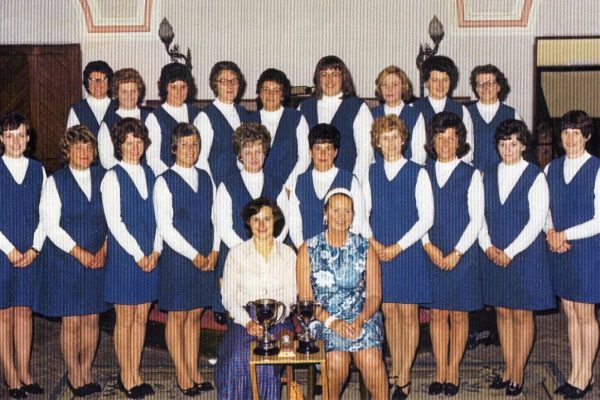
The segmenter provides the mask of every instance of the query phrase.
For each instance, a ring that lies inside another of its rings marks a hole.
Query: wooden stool
[[[250,362],[249,360],[253,399],[259,400],[259,391],[256,368],[257,365],[285,365],[286,369],[286,377],[288,393],[288,398],[290,397],[292,385],[290,384],[294,381],[293,370],[293,365],[307,364],[312,365],[320,364],[321,368],[321,383],[323,390],[322,400],[328,400],[328,384],[326,358],[323,341],[318,340],[317,345],[319,348],[319,352],[314,354],[302,354],[294,353],[294,356],[289,357],[269,356],[263,356],[255,355],[253,352],[257,342],[253,341],[250,346]],[[297,340],[294,342],[294,349],[298,344]]]

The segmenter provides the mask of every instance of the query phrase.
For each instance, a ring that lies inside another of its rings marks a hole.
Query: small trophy
[[[269,327],[282,321],[286,316],[286,308],[284,304],[278,301],[271,299],[261,299],[248,302],[245,308],[248,313],[254,322],[263,326],[263,336],[256,339],[257,343],[253,354],[265,356],[278,354],[280,349],[277,345],[278,341],[273,335],[268,332]]]
[[[309,327],[310,322],[314,320],[317,306],[320,304],[311,300],[302,300],[291,306],[292,312],[298,317],[300,324],[304,331],[298,336],[299,344],[298,348],[296,350],[297,353],[306,354],[311,354],[319,352],[319,348],[315,344],[316,339],[310,334]]]

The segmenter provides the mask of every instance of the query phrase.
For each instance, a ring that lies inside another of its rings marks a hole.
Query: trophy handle
[[[286,305],[285,304],[281,302],[278,302],[276,303],[277,307],[277,314],[278,316],[276,320],[273,324],[277,324],[283,321],[287,315],[286,313],[287,309]],[[281,310],[281,314],[279,314],[279,310]]]

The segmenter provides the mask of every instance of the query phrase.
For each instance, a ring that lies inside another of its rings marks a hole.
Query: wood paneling
[[[30,119],[36,135],[31,148],[32,156],[42,162],[49,171],[55,171],[60,165],[60,152],[58,146],[59,141],[64,132],[69,109],[72,104],[81,98],[81,52],[78,44],[70,45],[0,45],[0,113],[18,112]]]

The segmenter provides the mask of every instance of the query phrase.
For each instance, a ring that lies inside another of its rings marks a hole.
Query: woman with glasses
[[[83,72],[83,84],[88,94],[88,97],[79,101],[72,106],[69,113],[67,121],[67,128],[80,124],[87,126],[94,135],[97,136],[101,125],[105,118],[117,109],[117,103],[110,98],[110,86],[113,75],[113,70],[107,63],[101,60],[97,60],[87,64]]]
[[[161,71],[160,78],[158,83],[159,95],[163,103],[150,114],[145,122],[151,143],[146,152],[146,160],[156,176],[166,171],[173,163],[171,148],[171,132],[179,122],[192,123],[198,114],[200,109],[188,103],[195,98],[196,86],[190,71],[185,65],[174,62],[164,66]]]
[[[494,65],[489,64],[477,66],[471,71],[470,84],[473,92],[478,99],[476,103],[470,105],[468,109],[473,123],[474,135],[474,144],[473,165],[484,173],[494,169],[500,161],[494,139],[494,135],[498,126],[507,119],[521,119],[515,109],[503,103],[510,91],[510,87],[504,74]]]
[[[212,68],[209,79],[210,87],[216,97],[214,101],[205,107],[194,122],[200,133],[202,142],[202,148],[199,160],[199,166],[210,172],[217,187],[227,175],[242,169],[236,162],[236,155],[231,150],[231,145],[233,133],[246,119],[248,111],[238,103],[246,89],[246,81],[240,69],[233,61],[219,61]]]
[[[373,158],[373,152],[370,142],[370,131],[373,120],[371,113],[367,105],[361,99],[357,97],[355,87],[350,73],[345,63],[338,57],[331,55],[320,59],[315,68],[313,79],[315,87],[315,96],[302,102],[299,108],[311,128],[320,123],[326,123],[334,126],[341,132],[340,149],[335,164],[342,169],[353,172],[360,182],[365,178]]]
[[[409,101],[413,97],[412,90],[412,85],[408,77],[404,71],[395,65],[390,65],[382,70],[377,77],[375,94],[381,104],[371,109],[374,119],[392,114],[399,116],[402,121],[408,130],[409,136],[409,143],[403,155],[405,158],[422,165],[425,163],[427,155],[424,147],[426,140],[426,135],[424,118],[420,112],[414,108],[408,106],[405,102]],[[375,150],[375,159],[381,159],[380,153]]]

